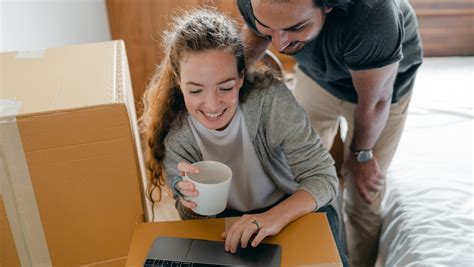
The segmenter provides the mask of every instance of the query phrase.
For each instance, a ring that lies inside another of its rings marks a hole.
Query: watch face
[[[372,151],[368,150],[370,151],[362,151],[358,152],[357,157],[357,161],[361,163],[364,163],[372,159],[373,158],[373,154]]]

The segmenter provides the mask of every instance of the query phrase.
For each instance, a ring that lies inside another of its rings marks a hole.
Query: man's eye
[[[305,26],[300,26],[296,28],[292,28],[290,31],[295,32],[299,32],[303,30]]]

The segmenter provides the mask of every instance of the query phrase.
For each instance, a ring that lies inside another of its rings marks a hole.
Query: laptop
[[[144,267],[167,266],[192,266],[196,267],[203,266],[280,266],[281,254],[281,246],[273,244],[260,244],[254,248],[250,246],[244,249],[239,247],[235,254],[224,251],[224,241],[214,241],[197,239],[170,237],[157,237],[154,241],[148,253],[144,263]]]

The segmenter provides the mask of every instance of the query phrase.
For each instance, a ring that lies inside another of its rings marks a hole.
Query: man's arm
[[[398,68],[398,62],[380,68],[367,70],[355,71],[350,70],[353,81],[353,83],[358,95],[358,103],[355,109],[354,116],[354,132],[350,147],[353,150],[361,150],[372,149],[375,145],[386,123],[390,109],[393,87]],[[365,201],[370,204],[373,198],[369,192],[375,192],[382,189],[384,181],[384,176],[380,170],[376,156],[371,160],[365,163],[358,163],[351,152],[342,165],[342,173],[351,175],[360,194]]]
[[[373,148],[385,125],[389,112],[393,90],[394,81],[398,70],[398,62],[380,68],[357,71],[350,71],[352,78],[358,97],[358,103],[355,110],[354,117],[354,135],[351,144],[351,148],[357,150]]]
[[[246,25],[244,25],[241,31],[241,37],[245,46],[245,51],[246,55],[245,55],[247,67],[251,66],[260,59],[264,55],[265,51],[270,43],[270,39],[260,36],[255,33]]]

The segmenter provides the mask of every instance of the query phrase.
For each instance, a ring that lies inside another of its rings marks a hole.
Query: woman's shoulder
[[[192,136],[192,131],[187,120],[187,116],[183,116],[183,117],[178,119],[176,123],[170,128],[168,133],[164,141],[166,146],[171,146],[175,144],[182,144],[190,140],[192,140],[193,134]]]
[[[285,106],[289,106],[291,107],[298,103],[297,102],[292,92],[282,80],[276,80],[267,88],[266,89],[267,93],[266,91],[265,101],[266,105],[274,106],[276,105],[281,106],[281,105]]]
[[[248,97],[257,98],[261,99],[264,95],[268,97],[273,96],[277,94],[287,95],[291,93],[285,83],[272,72],[267,70],[268,71],[255,71],[251,72],[247,75],[247,79],[249,83],[248,87]]]

